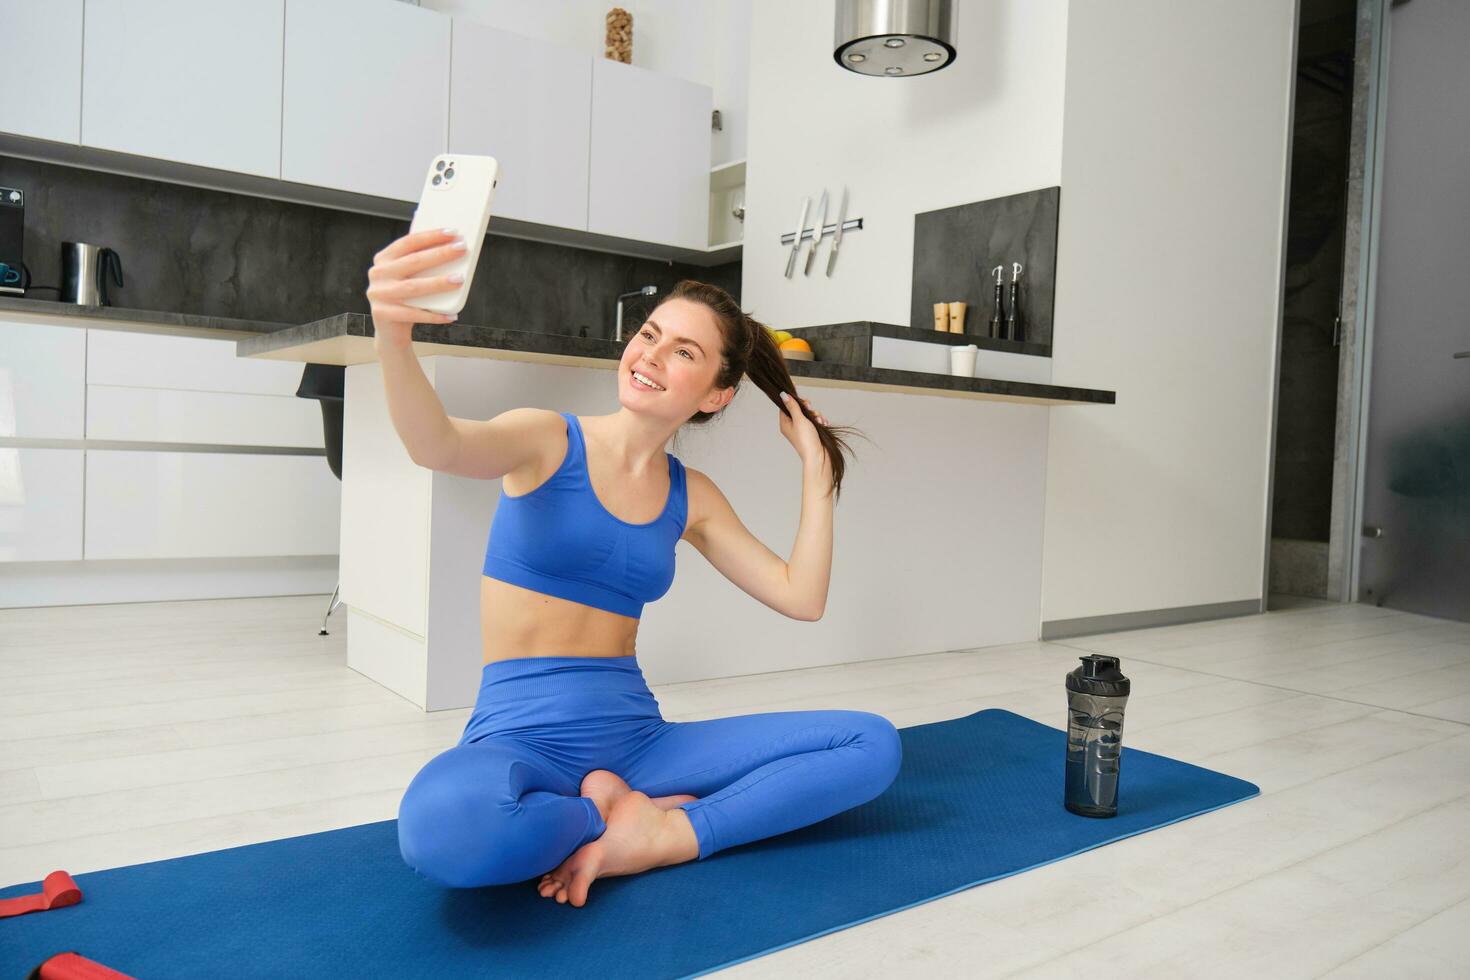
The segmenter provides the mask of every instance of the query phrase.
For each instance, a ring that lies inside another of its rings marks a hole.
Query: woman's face
[[[687,419],[706,400],[719,369],[722,337],[712,312],[701,303],[677,298],[664,301],[643,322],[627,343],[620,362],[619,396],[621,402],[632,410],[649,412],[670,418]],[[647,387],[633,375],[635,371],[655,384],[662,390]]]

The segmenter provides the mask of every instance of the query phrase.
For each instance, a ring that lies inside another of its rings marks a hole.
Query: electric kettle
[[[86,243],[62,242],[62,274],[59,299],[63,302],[72,302],[80,305],[95,306],[110,306],[107,292],[107,279],[111,277],[119,288],[123,286],[120,258],[114,249]]]

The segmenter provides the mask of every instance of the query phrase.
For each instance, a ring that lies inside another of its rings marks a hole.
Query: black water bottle
[[[1125,706],[1130,690],[1130,680],[1119,670],[1119,659],[1110,656],[1091,654],[1080,657],[1081,665],[1065,675],[1068,698],[1068,726],[1065,766],[1065,808],[1074,813],[1091,817],[1111,817],[1117,814],[1118,788],[1122,745],[1121,740]]]

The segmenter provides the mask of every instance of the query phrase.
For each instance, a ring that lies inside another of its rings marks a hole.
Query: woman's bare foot
[[[606,821],[612,806],[619,798],[631,791],[629,785],[613,771],[600,769],[591,771],[585,776],[580,785],[580,795],[592,798],[601,817]]]
[[[601,877],[635,874],[650,869],[692,860],[698,858],[698,841],[688,816],[675,805],[664,811],[645,794],[630,789],[614,801],[605,820],[607,827],[603,835],[577,849],[560,865],[541,879],[538,890],[542,897],[555,897],[559,904],[585,905],[591,882]]]
[[[609,770],[593,770],[585,776],[580,786],[579,794],[593,799],[602,818],[606,821],[612,805],[620,797],[631,791],[630,787],[621,777]],[[667,810],[681,803],[695,801],[697,796],[682,794],[652,798],[652,802],[661,810]]]
[[[607,770],[592,770],[585,776],[579,788],[580,794],[592,799],[606,824],[613,806],[617,801],[632,791],[628,784],[614,772]],[[650,800],[660,811],[667,811],[682,803],[697,800],[695,795],[679,794],[654,798]],[[552,872],[543,875],[538,884],[538,890],[544,898],[551,894],[547,887],[557,875],[567,869],[573,859],[585,849],[585,845]],[[562,879],[558,878],[556,882],[563,894],[558,896],[558,901],[567,902]],[[582,904],[585,904],[585,887],[582,892]]]

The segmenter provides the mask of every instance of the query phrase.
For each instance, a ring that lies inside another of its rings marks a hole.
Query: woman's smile
[[[633,369],[630,373],[634,383],[639,387],[652,391],[661,391],[665,389],[638,369]]]

